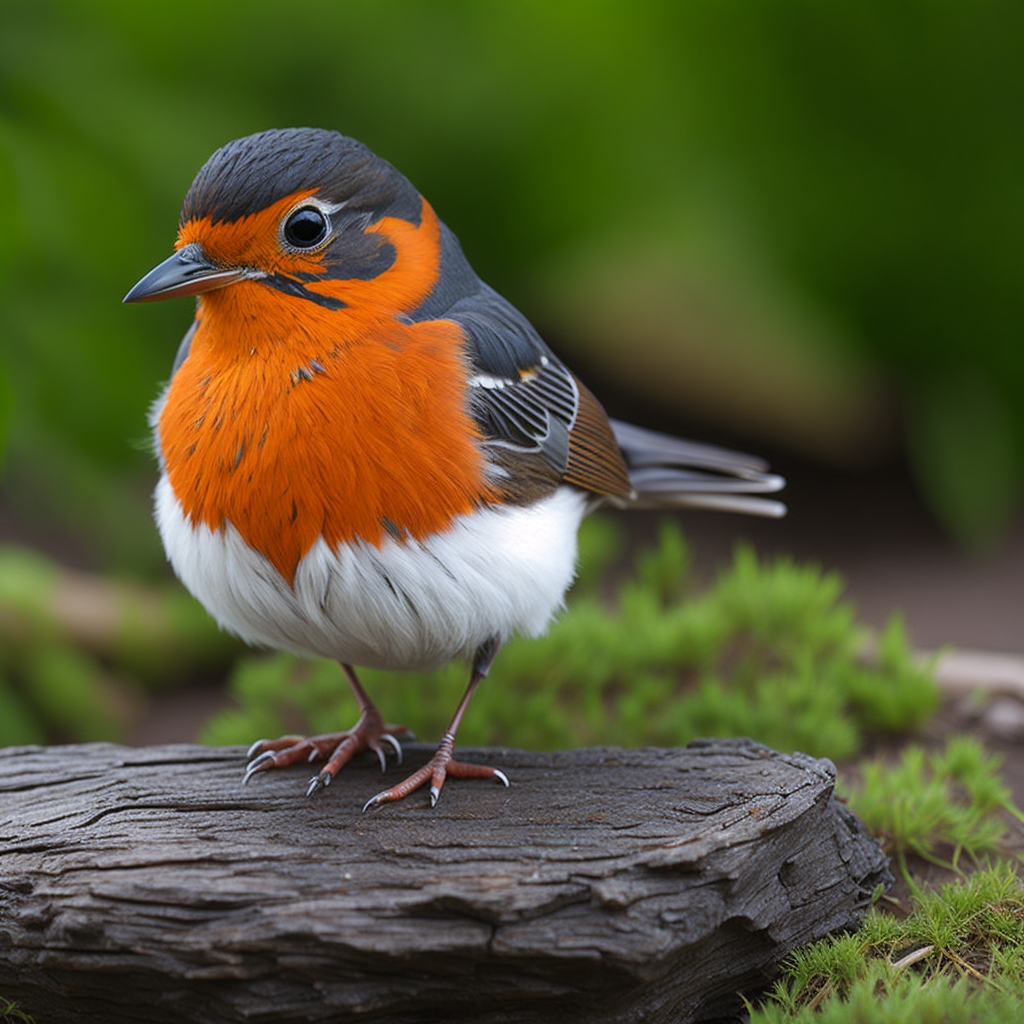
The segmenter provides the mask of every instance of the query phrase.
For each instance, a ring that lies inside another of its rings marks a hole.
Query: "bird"
[[[576,570],[578,527],[595,508],[708,508],[779,517],[786,507],[770,497],[785,484],[761,459],[610,419],[594,395],[546,344],[527,318],[474,273],[455,235],[405,176],[363,144],[335,131],[318,128],[270,129],[227,143],[206,160],[186,192],[173,253],[130,288],[126,304],[194,296],[196,310],[150,418],[159,470],[153,515],[174,573],[220,625],[250,645],[337,660],[360,708],[356,725],[339,733],[256,741],[249,750],[244,778],[302,762],[325,762],[307,786],[309,796],[326,787],[355,755],[369,750],[386,769],[385,747],[401,762],[405,726],[388,725],[358,678],[356,667],[422,671],[464,658],[471,666],[468,686],[435,752],[425,765],[366,801],[363,810],[391,803],[426,785],[434,807],[447,777],[490,779],[510,785],[501,769],[457,760],[455,736],[469,703],[503,645],[514,635],[539,637],[561,609]]]

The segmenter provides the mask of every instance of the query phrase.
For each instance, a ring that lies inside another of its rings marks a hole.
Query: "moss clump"
[[[1007,821],[1000,811],[1019,818],[1010,793],[999,776],[1000,757],[986,755],[979,742],[971,736],[951,736],[943,750],[929,753],[916,744],[905,749],[896,763],[881,758],[861,765],[861,781],[851,789],[849,805],[906,871],[906,856],[910,853],[941,864],[940,852],[948,848],[951,858],[944,865],[956,870],[962,853],[975,860],[1000,851],[1007,835]]]
[[[1003,863],[935,891],[916,895],[912,913],[902,920],[875,908],[868,913],[859,932],[826,939],[795,951],[765,1003],[751,1012],[751,1024],[960,1024],[1018,1021],[1024,993],[1024,888],[1010,864]]]

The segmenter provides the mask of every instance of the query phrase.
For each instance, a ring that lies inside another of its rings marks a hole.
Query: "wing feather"
[[[565,481],[597,494],[626,497],[632,493],[626,467],[602,407],[550,350],[526,318],[490,287],[482,284],[476,292],[452,304],[445,317],[458,323],[466,334],[469,365],[470,408],[483,436],[482,444],[513,480],[521,470],[534,482],[528,496],[538,497],[537,487],[549,492]]]
[[[767,463],[756,457],[720,447],[688,441],[614,420],[611,427],[629,467],[629,475],[636,492],[634,507],[651,509],[702,508],[778,517],[786,514],[784,503],[756,496],[778,492],[786,485],[783,478],[768,471]]]
[[[465,335],[470,411],[478,427],[494,480],[506,500],[528,503],[568,483],[592,492],[595,502],[651,508],[706,507],[781,516],[784,505],[758,496],[779,490],[784,484],[761,459],[713,446],[690,442],[609,419],[596,399],[553,354],[524,315],[474,274],[452,234],[444,227],[439,285],[412,319],[445,319],[458,323]]]

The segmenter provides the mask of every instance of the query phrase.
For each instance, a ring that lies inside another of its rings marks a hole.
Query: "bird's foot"
[[[398,763],[402,763],[403,756],[399,738],[415,739],[405,726],[385,725],[375,707],[365,709],[354,727],[344,732],[305,737],[292,735],[273,740],[259,740],[250,747],[247,756],[249,760],[243,779],[244,784],[256,773],[276,768],[282,768],[301,762],[309,763],[328,757],[327,762],[318,774],[311,779],[306,795],[311,795],[330,784],[340,769],[357,754],[366,750],[373,751],[378,757],[382,772],[386,769],[385,744],[391,747]]]
[[[435,806],[447,776],[461,778],[484,778],[493,779],[508,787],[510,783],[506,775],[498,769],[487,766],[461,762],[453,759],[453,747],[454,737],[447,733],[432,758],[422,767],[399,783],[378,793],[365,803],[363,810],[401,799],[429,782],[430,806]]]

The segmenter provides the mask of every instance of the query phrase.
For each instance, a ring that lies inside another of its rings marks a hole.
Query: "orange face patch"
[[[206,255],[213,263],[225,267],[252,267],[271,273],[322,273],[321,253],[307,254],[286,252],[281,249],[278,232],[281,221],[292,208],[316,193],[316,189],[309,189],[285,197],[258,213],[244,217],[236,221],[213,223],[210,217],[188,220],[179,230],[175,250],[197,241]]]
[[[420,539],[449,527],[451,520],[493,497],[485,482],[476,426],[467,410],[462,330],[448,320],[409,324],[395,318],[414,309],[428,296],[440,269],[440,225],[426,201],[420,227],[392,217],[371,226],[394,246],[397,257],[389,268],[371,281],[326,279],[305,283],[308,290],[342,300],[346,307],[333,310],[253,281],[243,281],[201,296],[200,319],[188,357],[173,378],[159,422],[160,443],[170,483],[190,520],[218,530],[228,521],[291,582],[300,560],[320,535],[332,546],[359,540],[379,545],[387,533]],[[295,272],[298,259],[319,266],[319,255],[295,257],[277,246],[278,223],[302,194],[233,224],[190,221],[182,228],[180,245],[197,240],[217,263],[252,265],[282,273]]]

